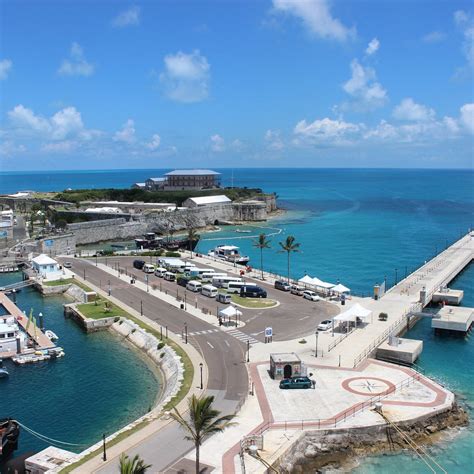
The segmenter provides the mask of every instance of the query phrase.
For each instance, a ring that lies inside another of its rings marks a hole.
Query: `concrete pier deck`
[[[52,348],[56,345],[37,327],[35,332],[33,323],[26,329],[28,321],[28,317],[2,292],[0,292],[0,302],[5,308],[8,313],[12,316],[14,316],[19,325],[28,335],[31,338],[35,341],[39,350]]]
[[[441,308],[432,319],[432,328],[441,330],[466,333],[470,328],[474,321],[474,309],[465,307],[454,307],[446,306]]]

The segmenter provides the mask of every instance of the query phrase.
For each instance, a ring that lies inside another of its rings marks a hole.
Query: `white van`
[[[213,278],[218,277],[224,277],[228,275],[225,273],[205,273],[200,276],[202,282],[212,282]]]
[[[206,296],[210,298],[214,298],[217,296],[218,292],[218,288],[208,284],[209,285],[203,285],[201,291],[202,295]]]
[[[176,279],[176,275],[174,273],[167,271],[164,274],[163,278],[168,281],[175,281]]]
[[[144,273],[150,274],[154,273],[155,269],[155,266],[152,264],[145,264],[142,269]]]
[[[214,277],[212,280],[212,284],[217,287],[220,288],[227,288],[229,283],[232,282],[243,282],[243,280],[239,277],[227,276],[223,276],[225,277]]]
[[[202,286],[201,282],[195,280],[191,280],[187,283],[186,288],[186,289],[191,291],[193,292],[197,292],[201,291],[202,287]]]
[[[167,271],[166,269],[162,267],[157,267],[159,268],[156,268],[154,273],[155,275],[156,276],[162,278],[164,277],[164,275]]]
[[[258,286],[254,283],[252,283],[240,281],[231,281],[230,283],[229,281],[227,288],[227,292],[230,293],[240,294],[241,288],[244,286],[249,287]]]

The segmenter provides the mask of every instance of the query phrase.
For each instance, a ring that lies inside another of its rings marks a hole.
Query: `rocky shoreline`
[[[281,473],[319,473],[335,471],[349,472],[356,463],[357,459],[365,456],[383,453],[395,453],[408,448],[407,444],[396,430],[384,424],[370,427],[356,428],[352,429],[305,432],[289,451],[279,458],[273,466]],[[412,422],[404,422],[396,424],[411,439],[421,445],[428,445],[439,441],[448,430],[469,425],[469,414],[455,402],[450,410]]]

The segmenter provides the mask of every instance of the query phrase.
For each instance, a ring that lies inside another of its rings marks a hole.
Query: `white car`
[[[307,299],[311,301],[319,301],[321,298],[313,291],[309,290],[305,290],[303,293],[303,298]]]
[[[317,326],[318,331],[326,331],[332,328],[332,320],[324,320]]]
[[[65,261],[67,262],[64,262],[63,266],[65,267],[63,268],[72,268],[72,263],[69,261]]]

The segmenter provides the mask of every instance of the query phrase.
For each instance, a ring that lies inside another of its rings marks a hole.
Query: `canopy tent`
[[[322,288],[326,289],[330,289],[335,286],[334,285],[334,284],[326,282],[323,281],[316,277],[311,277],[308,275],[306,275],[297,281],[304,284]]]
[[[301,278],[298,280],[300,283],[307,284],[313,284],[313,279],[309,275],[305,275],[305,276]]]
[[[242,316],[242,312],[238,310],[238,309],[231,305],[226,307],[226,308],[219,311],[218,314],[221,317],[231,317]]]
[[[338,293],[350,293],[351,290],[345,286],[339,283],[331,288],[331,291]]]
[[[350,308],[344,312],[334,317],[332,321],[343,322],[348,322],[346,321],[356,322],[357,318],[361,319],[365,322],[368,322],[368,318],[372,313],[372,311],[367,309],[360,305],[361,304],[356,303]]]

